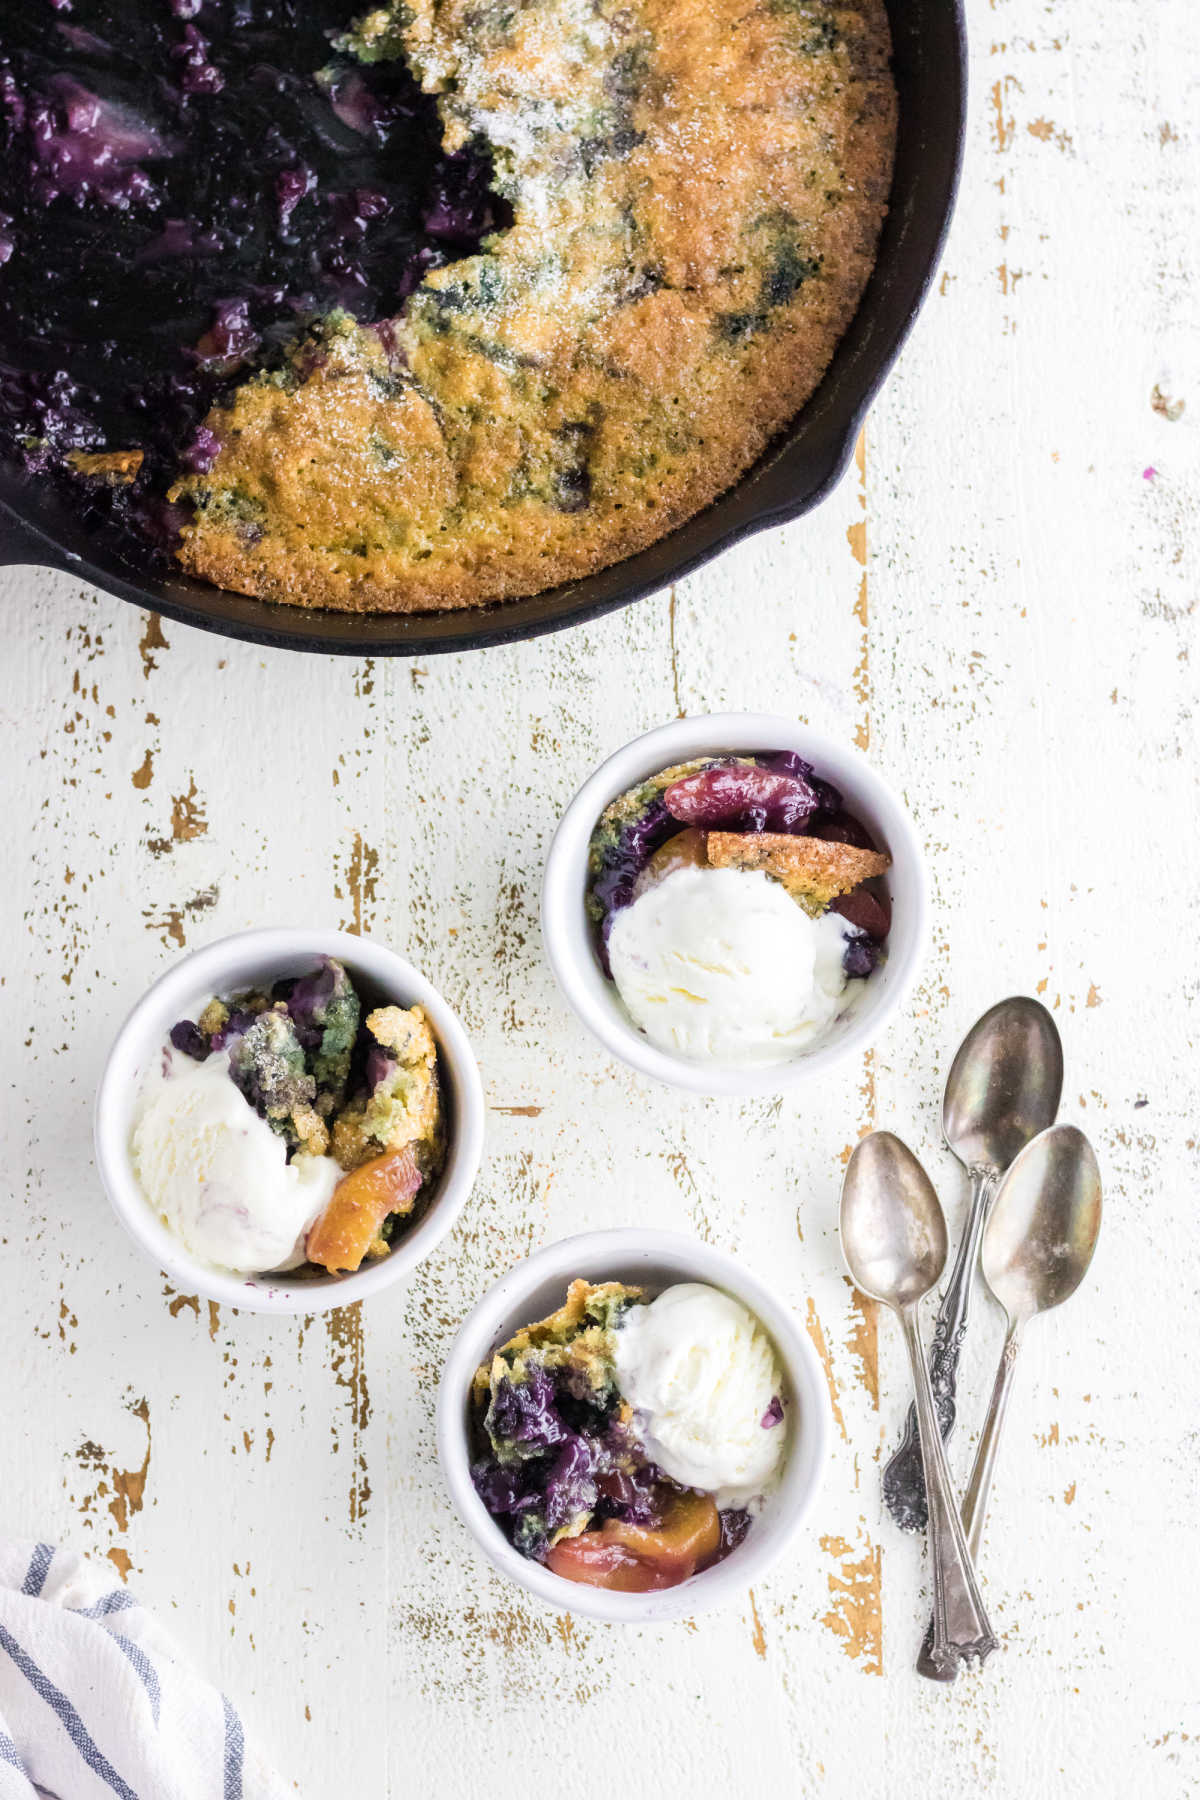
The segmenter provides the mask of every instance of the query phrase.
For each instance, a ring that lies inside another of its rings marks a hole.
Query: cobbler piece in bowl
[[[212,1266],[241,1272],[348,1273],[368,1259],[384,1257],[431,1190],[444,1162],[445,1136],[435,1044],[424,1009],[388,1005],[366,1013],[346,968],[327,957],[310,973],[277,981],[268,989],[211,999],[196,1020],[182,1019],[172,1027],[160,1065],[149,1073],[140,1100],[131,1141],[135,1173],[147,1201],[191,1254]]]
[[[644,1288],[576,1279],[556,1313],[515,1333],[476,1374],[471,1395],[476,1454],[471,1475],[482,1502],[517,1550],[568,1580],[632,1593],[674,1587],[721,1560],[741,1542],[775,1483],[788,1436],[777,1356],[759,1322],[731,1297],[704,1284],[680,1283],[653,1296]]]
[[[794,751],[701,759],[666,769],[618,796],[600,816],[590,844],[587,903],[602,969],[614,982],[632,1022],[662,1049],[688,1059],[750,1065],[781,1062],[820,1038],[855,1003],[855,986],[869,978],[885,959],[892,907],[883,878],[891,858],[845,805],[840,792]]]

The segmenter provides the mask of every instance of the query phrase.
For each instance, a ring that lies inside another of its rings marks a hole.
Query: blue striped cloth
[[[190,1668],[160,1625],[114,1577],[107,1566],[45,1544],[0,1540],[0,1800],[272,1800],[285,1800],[286,1787],[247,1744],[241,1721],[231,1703]]]

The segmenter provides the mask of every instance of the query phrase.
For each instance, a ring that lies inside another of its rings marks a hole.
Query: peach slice
[[[655,1528],[635,1526],[610,1518],[599,1528],[553,1545],[546,1560],[552,1571],[570,1580],[621,1591],[647,1592],[677,1585],[689,1578],[699,1564],[715,1557],[720,1545],[720,1519],[714,1500],[708,1495],[684,1494],[673,1499],[660,1526]]]
[[[667,1571],[683,1563],[695,1564],[715,1555],[720,1543],[720,1521],[717,1507],[711,1496],[689,1493],[680,1495],[672,1501],[660,1525],[656,1528],[631,1525],[618,1520],[607,1520],[602,1528],[605,1536],[622,1545],[643,1560]]]
[[[306,1249],[309,1261],[337,1274],[357,1270],[368,1253],[380,1254],[376,1248],[383,1223],[390,1214],[409,1212],[423,1180],[410,1145],[398,1151],[386,1153],[363,1164],[339,1181],[327,1205],[309,1232]]]
[[[578,1536],[560,1541],[548,1550],[546,1562],[551,1571],[571,1581],[624,1592],[649,1592],[672,1586],[687,1577],[657,1569],[599,1531],[586,1531]]]
[[[709,866],[706,832],[695,828],[689,828],[674,835],[655,851],[637,877],[633,889],[634,900],[678,869],[693,867],[702,868]]]

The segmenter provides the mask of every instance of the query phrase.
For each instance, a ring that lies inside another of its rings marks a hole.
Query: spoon
[[[875,1132],[859,1142],[847,1166],[841,1197],[841,1239],[851,1277],[865,1294],[898,1313],[912,1369],[928,1506],[930,1560],[933,1578],[933,1633],[930,1655],[936,1667],[953,1669],[960,1658],[978,1655],[982,1661],[998,1643],[986,1618],[951,1485],[918,1326],[918,1305],[944,1272],[948,1243],[946,1225],[938,1199],[923,1168],[905,1145],[891,1133]]]
[[[1068,1300],[1084,1278],[1092,1258],[1101,1220],[1101,1181],[1096,1159],[1088,1139],[1073,1125],[1059,1124],[1045,1131],[1019,1154],[1000,1187],[983,1236],[981,1259],[986,1282],[1008,1316],[1007,1335],[961,1515],[973,1561],[978,1557],[987,1502],[1000,1435],[1009,1401],[1021,1331],[1029,1319]],[[918,1671],[936,1680],[953,1680],[956,1671],[937,1658],[936,1631],[931,1627],[917,1662]]]
[[[1060,1038],[1051,1016],[1037,1000],[1015,996],[995,1004],[974,1024],[957,1051],[946,1083],[942,1119],[945,1141],[968,1173],[972,1191],[964,1233],[935,1324],[930,1372],[943,1440],[948,1439],[955,1423],[957,1365],[966,1328],[981,1233],[999,1179],[1026,1144],[1055,1121],[1064,1073]],[[882,1488],[887,1509],[901,1530],[924,1530],[926,1505],[915,1409],[909,1408],[903,1439],[885,1469]]]

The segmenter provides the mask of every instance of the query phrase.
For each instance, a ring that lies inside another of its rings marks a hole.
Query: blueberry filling
[[[569,1372],[561,1368],[552,1372],[530,1359],[520,1380],[501,1379],[493,1392],[486,1418],[486,1447],[471,1467],[473,1484],[490,1513],[503,1523],[515,1546],[524,1554],[541,1560],[553,1536],[585,1513],[597,1525],[610,1518],[648,1528],[659,1524],[665,1495],[678,1491],[656,1466],[645,1460],[628,1431],[615,1419],[616,1396],[601,1406],[590,1405],[571,1392]]]
[[[395,316],[427,270],[471,252],[512,215],[490,190],[491,161],[481,149],[444,154],[436,108],[399,58],[360,66],[332,45],[352,9],[333,0],[158,0],[67,0],[58,6],[9,6],[0,38],[0,456],[70,484],[75,503],[98,530],[111,524],[124,548],[161,561],[184,518],[162,498],[175,474],[208,469],[221,448],[202,419],[250,367],[273,366],[300,330],[339,308],[368,324]]]
[[[563,1368],[550,1372],[530,1358],[520,1380],[502,1379],[495,1386],[480,1436],[484,1447],[471,1466],[472,1483],[484,1505],[522,1555],[543,1562],[557,1534],[578,1530],[582,1519],[593,1533],[610,1520],[649,1531],[660,1529],[674,1498],[687,1493],[645,1457],[630,1431],[615,1418],[617,1400],[585,1419],[576,1411],[577,1430],[568,1421],[578,1400],[569,1392],[569,1376]],[[715,1554],[704,1563],[719,1561],[743,1541],[752,1520],[746,1510],[732,1507],[719,1513],[720,1540]]]
[[[621,829],[614,843],[605,853],[589,892],[600,911],[599,949],[604,970],[608,975],[607,940],[616,912],[632,902],[636,880],[656,851],[681,828],[660,798],[653,799],[639,817]]]

